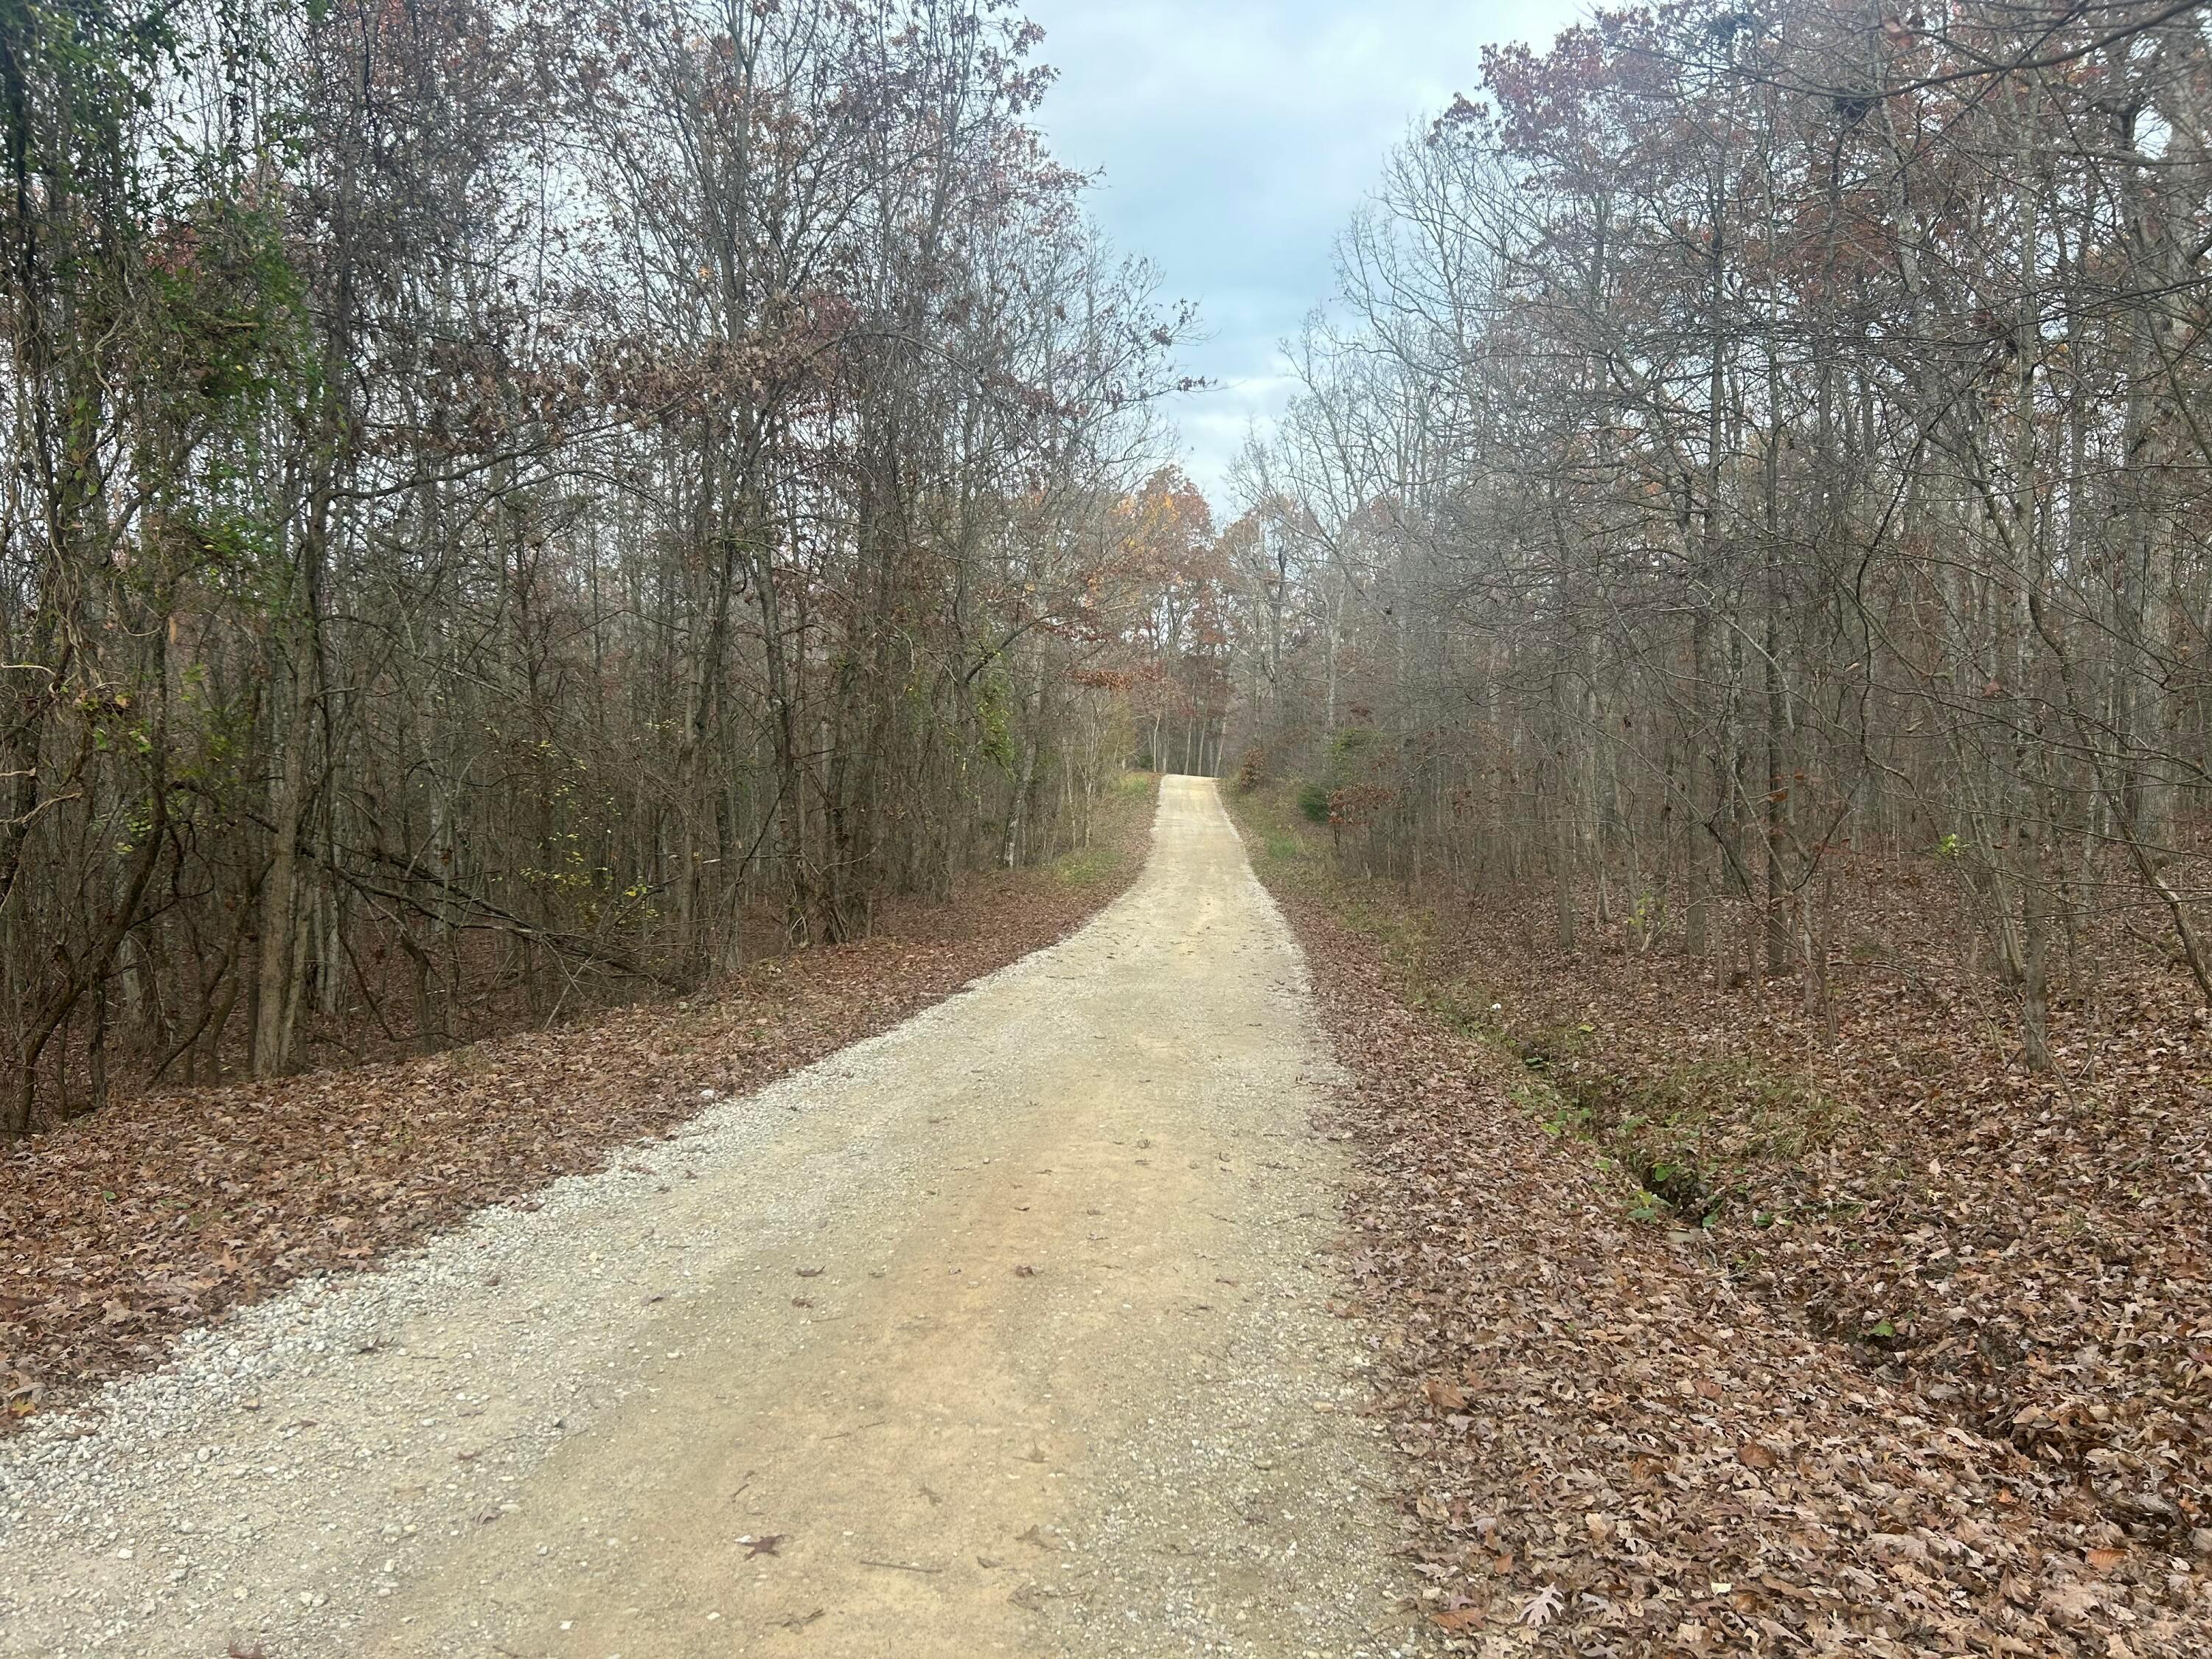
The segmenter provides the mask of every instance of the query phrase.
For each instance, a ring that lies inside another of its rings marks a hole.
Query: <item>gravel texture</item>
[[[1304,971],[1282,921],[1252,878],[1209,782],[1169,779],[1145,877],[1089,927],[903,1024],[633,1152],[604,1173],[556,1182],[532,1206],[495,1209],[381,1272],[310,1281],[182,1342],[174,1361],[0,1445],[0,1655],[519,1655],[603,1659],[728,1653],[1401,1655],[1419,1644],[1383,1516],[1393,1472],[1378,1427],[1358,1413],[1370,1394],[1360,1328],[1331,1315],[1342,1153],[1325,1121],[1333,1071],[1316,1043]]]

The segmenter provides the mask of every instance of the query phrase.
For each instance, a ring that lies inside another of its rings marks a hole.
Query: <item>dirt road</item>
[[[1375,1427],[1346,1411],[1366,1395],[1357,1327],[1329,1316],[1340,1152],[1313,1122],[1327,1103],[1300,962],[1206,781],[1165,781],[1152,860],[1136,887],[1083,930],[907,1024],[745,1100],[717,1103],[686,1134],[551,1188],[534,1211],[497,1211],[388,1272],[307,1285],[193,1341],[167,1370],[112,1389],[100,1411],[0,1446],[0,1655],[541,1656],[1388,1654],[1413,1650],[1397,1567],[1385,1559],[1389,1470]]]

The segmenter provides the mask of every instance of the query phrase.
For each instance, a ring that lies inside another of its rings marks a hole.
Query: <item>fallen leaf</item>
[[[287,1078],[133,1094],[138,1079],[118,1073],[106,1108],[0,1147],[0,1237],[8,1241],[6,1331],[0,1333],[0,1434],[12,1433],[61,1388],[77,1394],[164,1362],[176,1334],[283,1291],[305,1275],[343,1273],[419,1246],[491,1204],[532,1212],[551,1181],[637,1162],[635,1144],[669,1135],[703,1109],[702,1091],[741,1096],[881,1030],[1065,934],[1122,890],[1144,863],[1152,807],[1148,798],[1108,807],[1091,839],[1114,872],[1100,883],[1071,884],[1041,868],[963,878],[951,902],[878,917],[870,940],[757,963],[706,997],[597,1009],[575,1025],[546,1030],[512,987],[471,976],[445,1016],[471,1021],[465,1047],[417,1056],[413,1032],[384,1035],[359,999],[306,1034],[319,1068]],[[347,1050],[372,1058],[338,1072],[325,1062]]]
[[[1516,1620],[1520,1624],[1533,1627],[1545,1626],[1559,1612],[1563,1605],[1562,1595],[1555,1586],[1547,1583],[1520,1609]]]

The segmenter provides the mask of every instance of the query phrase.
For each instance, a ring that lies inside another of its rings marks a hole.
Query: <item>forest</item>
[[[1399,149],[1339,245],[1340,289],[1290,348],[1300,392],[1211,506],[1172,466],[1160,410],[1195,313],[1104,243],[1030,119],[1049,79],[1030,26],[989,5],[761,8],[745,15],[224,3],[182,11],[93,4],[25,15],[6,40],[9,478],[4,502],[0,951],[15,1127],[95,1106],[112,1085],[289,1070],[702,982],[758,955],[865,935],[877,904],[1079,842],[1102,782],[1122,763],[1293,777],[1372,872],[1551,897],[1558,944],[1617,923],[1742,975],[1789,975],[1831,1021],[1857,870],[1911,854],[1963,908],[2032,1066],[2053,1068],[2052,1000],[2093,998],[2110,961],[2165,953],[2212,994],[2197,807],[2207,774],[2201,265],[2212,190],[2195,14],[2122,4],[2025,22],[2005,5],[1912,19],[1701,7],[1603,15],[1547,50],[1494,48],[1470,92]]]
[[[944,896],[963,871],[1025,863],[1082,841],[1100,787],[1128,757],[1128,642],[1145,630],[1137,485],[1165,449],[1153,416],[1188,317],[1089,224],[1080,178],[1048,155],[1028,118],[1049,78],[1019,17],[988,3],[715,6],[70,0],[0,20],[9,184],[0,201],[8,455],[0,540],[0,1129],[62,1121],[131,1090],[406,1052],[707,981],[760,956],[865,936],[886,896]]]
[[[2212,1654],[2212,30],[2190,0],[1705,0],[1591,13],[1546,44],[1491,46],[1387,148],[1279,365],[1290,391],[1217,466],[1192,443],[1211,317],[1100,228],[1097,185],[1052,143],[1053,43],[1008,0],[0,0],[0,1547],[30,1562],[0,1613],[100,1645],[167,1623],[239,1654],[403,1615],[453,1544],[453,1652],[566,1608],[689,1652],[740,1631],[860,1653],[936,1628],[953,1651],[1168,1648],[1330,1650],[1609,1654]],[[610,1515],[518,1561],[559,1589],[493,1610],[477,1569],[584,1490]],[[343,1583],[264,1559],[308,1474]],[[453,1452],[438,1418],[472,1387],[523,1427]],[[252,1499],[183,1542],[217,1446]],[[138,1527],[179,1558],[165,1584],[123,1595]],[[587,1419],[623,1494],[553,1462]],[[622,1510],[696,1486],[697,1526]],[[458,1361],[391,1339],[434,1313]]]
[[[2118,5],[2033,14],[2000,4],[1887,17],[1788,5],[1760,16],[1711,5],[1605,15],[1542,51],[1494,50],[1480,83],[1396,153],[1338,246],[1340,291],[1293,345],[1300,395],[1239,468],[1242,513],[1217,544],[1225,648],[1185,669],[1235,768],[1305,780],[1310,808],[1371,872],[1502,893],[1542,886],[1560,947],[1611,926],[1741,975],[1792,976],[1816,1013],[1840,994],[1826,965],[1850,944],[1850,872],[1904,859],[1963,894],[1981,963],[2005,988],[2027,1064],[2051,1069],[2053,997],[2094,998],[2107,963],[2149,951],[2212,995],[2203,824],[2208,763],[2207,250],[2212,244],[2207,42],[2193,10]]]
[[[1288,904],[1374,1106],[1378,1185],[1359,1195],[1367,1295],[1405,1336],[1394,1401],[1437,1622],[1475,1650],[1516,1605],[1573,1652],[1737,1651],[1822,1626],[1813,1604],[1741,1592],[1676,1628],[1679,1607],[1752,1576],[1770,1538],[1742,1476],[1800,1496],[1785,1568],[1884,1607],[1833,1651],[2202,1651],[2189,1564],[2212,1549],[2212,1092],[2208,627],[2212,627],[2212,48],[2199,8],[2157,5],[1832,7],[1787,3],[1602,13],[1544,48],[1508,46],[1395,150],[1336,245],[1336,287],[1290,346],[1297,395],[1246,448],[1213,567],[1224,647],[1178,665],[1185,704],[1220,732],[1226,784],[1262,877]],[[1695,1477],[1653,1395],[1653,1351],[1686,1357],[1683,1401],[1734,1430],[1737,1455]],[[1559,1537],[1549,1517],[1619,1500],[1643,1516],[1659,1553],[1610,1528]],[[1576,1185],[1593,1167],[1620,1183],[1606,1238]],[[1899,1486],[1953,1514],[2016,1521],[1983,1535],[1895,1497]],[[2027,1553],[1999,1571],[1984,1547],[2005,1534]],[[1833,1401],[1883,1402],[1848,1425]]]

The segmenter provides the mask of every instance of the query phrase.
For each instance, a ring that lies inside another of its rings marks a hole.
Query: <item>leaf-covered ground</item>
[[[134,1099],[0,1152],[0,1429],[102,1381],[158,1363],[179,1330],[271,1293],[302,1275],[370,1265],[493,1204],[521,1201],[554,1179],[606,1166],[629,1142],[671,1133],[715,1097],[747,1092],[905,1018],[969,981],[1061,936],[1124,889],[1142,865],[1152,810],[1148,793],[1122,794],[1103,809],[1091,849],[1042,869],[978,878],[947,906],[901,908],[866,942],[765,961],[714,994],[629,1008],[574,1026],[486,1041],[428,1058]]]
[[[1805,1064],[1805,1035],[1763,1000],[1753,1014],[1664,961],[1548,957],[1515,924],[1454,903],[1442,918],[1384,888],[1337,880],[1279,820],[1259,823],[1257,863],[1301,934],[1352,1088],[1368,1175],[1352,1200],[1354,1271],[1392,1380],[1377,1405],[1409,1459],[1407,1537],[1442,1639],[1455,1651],[1656,1655],[1751,1652],[2154,1656],[2212,1653],[2212,1534],[2202,1510],[2207,1385],[2202,1143],[2203,1120],[2155,1088],[2123,1087],[2118,1056],[2177,1042],[2163,1012],[2113,1050],[2112,1113],[2010,1073],[1920,1013],[1916,1041],[1945,1045],[1945,1085],[1870,1058],[1855,1063],[1880,1088],[1847,1093]]]

